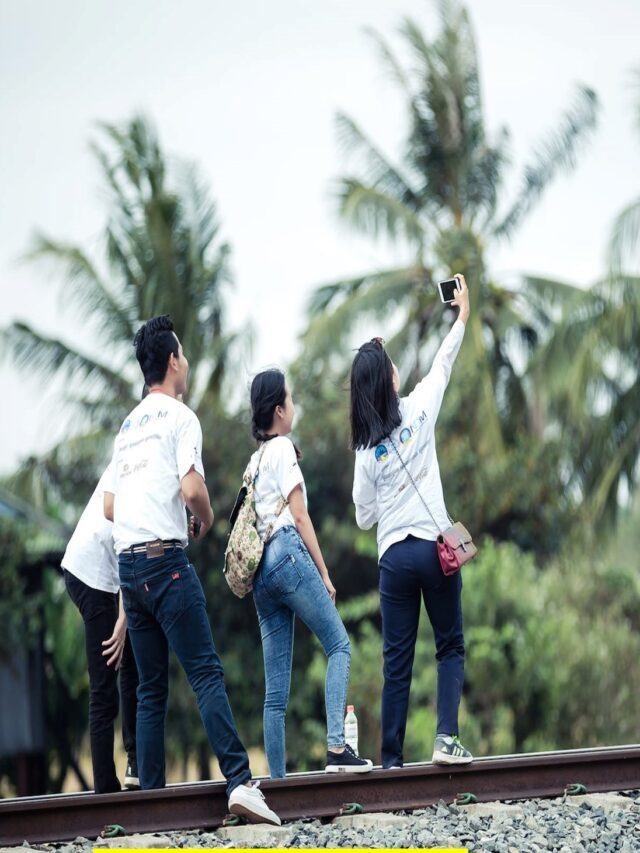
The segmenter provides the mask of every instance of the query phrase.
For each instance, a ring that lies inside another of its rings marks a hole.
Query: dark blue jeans
[[[137,748],[139,777],[142,789],[163,787],[165,783],[165,755],[164,732],[168,692],[168,646],[174,650],[194,691],[207,736],[227,782],[227,794],[251,778],[247,753],[239,738],[224,685],[222,665],[216,651],[206,610],[203,590],[194,568],[183,550],[177,547],[156,558],[124,553],[119,556],[119,573],[129,632],[139,674],[137,728]]]
[[[388,548],[380,561],[380,576],[379,581],[383,634],[384,681],[381,718],[382,734],[382,766],[387,767],[403,764],[403,749],[416,640],[420,614],[420,602],[422,597],[434,632],[437,666],[437,733],[458,735],[458,712],[464,677],[464,645],[461,600],[462,581],[460,572],[445,577],[440,566],[435,542],[409,536]]]

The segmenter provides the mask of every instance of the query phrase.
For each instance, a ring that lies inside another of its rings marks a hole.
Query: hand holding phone
[[[455,299],[460,289],[459,277],[455,276],[452,278],[444,281],[438,282],[437,286],[440,296],[442,302],[446,304],[454,302]]]
[[[452,278],[438,283],[437,287],[440,294],[441,301],[446,304],[455,304],[460,310],[459,319],[466,323],[470,312],[468,290],[464,276],[461,274],[457,274]]]

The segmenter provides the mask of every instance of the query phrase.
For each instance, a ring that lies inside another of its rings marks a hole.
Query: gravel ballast
[[[395,814],[368,814],[336,818],[331,824],[314,821],[294,821],[277,828],[261,825],[222,828],[216,831],[181,831],[129,836],[123,838],[90,840],[80,838],[68,843],[34,845],[29,849],[58,853],[88,853],[93,847],[112,848],[137,847],[209,848],[260,847],[325,848],[348,847],[374,848],[445,847],[467,848],[475,853],[535,853],[543,851],[603,853],[640,851],[640,791],[624,795],[608,794],[580,796],[563,800],[536,800],[513,803],[486,803],[464,806],[441,803],[414,812]],[[23,851],[24,847],[0,848],[0,853]]]

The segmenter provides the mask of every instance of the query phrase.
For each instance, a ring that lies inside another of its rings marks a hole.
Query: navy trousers
[[[384,684],[382,696],[381,724],[382,728],[382,767],[402,766],[404,741],[417,633],[422,597],[434,632],[437,666],[437,733],[458,735],[458,712],[464,677],[464,644],[461,599],[462,580],[460,572],[445,577],[440,566],[435,542],[409,536],[388,548],[380,561],[379,585],[383,633]]]
[[[169,646],[174,650],[195,693],[200,714],[211,746],[219,761],[220,768],[227,780],[227,794],[251,778],[248,756],[239,738],[224,685],[223,669],[214,644],[202,587],[193,566],[182,549],[174,548],[155,558],[147,558],[145,554],[122,553],[119,557],[119,573],[130,638],[139,674],[137,726],[137,747],[139,778],[143,789],[164,787],[165,782],[165,754],[164,733],[168,694]]]

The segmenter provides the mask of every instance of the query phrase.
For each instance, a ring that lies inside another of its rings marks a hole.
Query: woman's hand
[[[125,645],[127,626],[125,613],[121,611],[115,624],[113,632],[110,638],[102,642],[102,646],[105,647],[102,655],[107,657],[107,666],[114,665],[116,672],[120,667]]]
[[[322,579],[326,589],[332,601],[335,603],[336,595],[336,591],[332,583],[328,574],[322,574]]]
[[[468,290],[464,276],[461,274],[456,274],[454,277],[458,280],[459,286],[459,290],[452,303],[456,305],[460,310],[459,319],[466,323],[470,313],[469,297]]]

